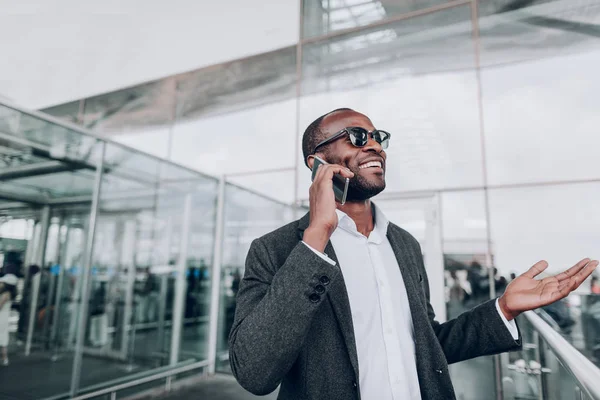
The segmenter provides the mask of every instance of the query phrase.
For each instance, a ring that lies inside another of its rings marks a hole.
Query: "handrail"
[[[135,380],[139,378],[154,376],[158,373],[167,371],[171,371],[175,368],[172,366],[166,366],[151,370],[145,370],[134,374],[128,375],[108,381],[84,387],[79,391],[83,393],[90,392],[105,388],[114,386],[131,380]],[[44,400],[60,400],[70,398],[70,392],[63,392],[63,393],[41,399]],[[177,367],[190,365],[194,362],[193,358],[179,363]]]
[[[576,349],[556,331],[549,326],[542,318],[532,311],[524,312],[524,315],[538,333],[543,340],[547,343],[551,350],[561,363],[573,376],[578,382],[582,390],[591,398],[596,400],[600,400],[600,369]]]
[[[172,369],[164,372],[133,380],[120,384],[93,391],[79,396],[74,397],[70,400],[83,400],[117,392],[126,389],[164,378],[168,378],[174,375],[209,366],[210,363],[207,359],[202,361]]]

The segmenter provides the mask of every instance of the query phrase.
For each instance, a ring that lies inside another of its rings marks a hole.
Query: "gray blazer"
[[[245,275],[240,284],[234,321],[229,338],[231,368],[238,382],[247,390],[258,395],[270,394],[281,383],[278,399],[337,400],[360,399],[358,360],[348,295],[339,266],[331,266],[300,241],[309,222],[309,214],[304,217],[253,241],[247,257]],[[447,322],[440,324],[434,320],[435,315],[429,301],[429,287],[420,247],[416,239],[403,229],[390,223],[387,232],[387,236],[396,256],[406,288],[414,326],[417,368],[422,399],[456,399],[448,371],[448,364],[484,355],[519,349],[522,342],[514,340],[495,308],[495,300],[489,301]],[[324,251],[329,257],[338,262],[330,241]]]

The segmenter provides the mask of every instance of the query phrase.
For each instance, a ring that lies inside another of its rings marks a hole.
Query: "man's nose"
[[[364,151],[377,151],[375,152],[380,153],[384,150],[383,149],[380,143],[378,143],[370,134],[367,143],[363,148]]]

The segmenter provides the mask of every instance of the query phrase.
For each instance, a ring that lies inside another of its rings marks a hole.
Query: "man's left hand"
[[[533,266],[526,272],[515,279],[509,284],[504,293],[499,300],[499,306],[507,320],[511,320],[524,311],[532,310],[552,303],[564,298],[580,286],[581,283],[592,273],[599,263],[597,260],[592,260],[585,258],[572,267],[562,273],[539,280],[533,279],[548,267],[547,261],[540,261]]]

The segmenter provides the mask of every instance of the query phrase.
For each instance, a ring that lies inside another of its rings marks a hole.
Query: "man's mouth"
[[[379,161],[370,161],[359,165],[359,169],[374,168],[382,168],[382,163]]]

